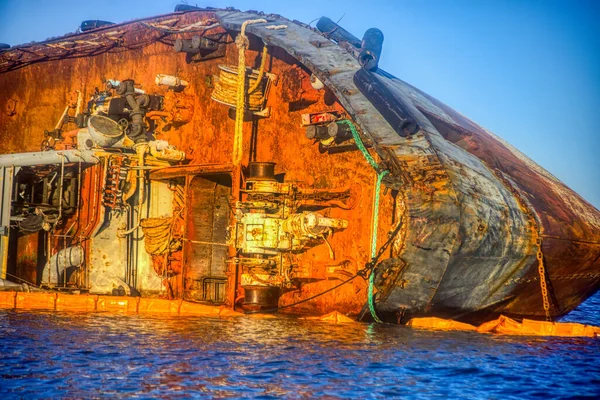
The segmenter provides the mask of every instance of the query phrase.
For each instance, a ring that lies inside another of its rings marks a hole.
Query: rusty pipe
[[[147,142],[146,135],[146,128],[143,120],[144,118],[145,112],[142,108],[147,106],[150,102],[148,95],[143,94],[136,97],[136,90],[134,86],[134,80],[128,79],[120,82],[116,90],[117,94],[125,96],[125,98],[131,110],[129,115],[132,121],[131,128],[128,137],[137,144]]]
[[[128,136],[137,144],[147,142],[146,135],[146,128],[143,120],[145,113],[141,108],[143,106],[148,104],[149,100],[148,95],[142,95],[136,98],[132,93],[128,93],[126,96],[127,103],[131,108],[130,116],[132,121],[131,128]]]
[[[80,162],[88,164],[97,164],[99,161],[95,151],[89,150],[66,150],[62,151],[54,151],[32,152],[0,155],[0,167],[20,167],[42,165],[48,165],[66,163],[75,163]]]
[[[122,238],[132,233],[140,227],[142,211],[142,206],[145,201],[145,189],[144,162],[145,156],[149,151],[149,145],[144,142],[134,145],[134,148],[138,157],[138,166],[140,167],[138,171],[138,220],[135,226],[128,230],[124,231],[118,230],[117,236]]]

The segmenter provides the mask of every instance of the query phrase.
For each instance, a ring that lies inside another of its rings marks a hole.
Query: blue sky
[[[307,22],[324,15],[331,18],[359,37],[369,27],[377,27],[385,33],[385,39],[380,67],[430,94],[507,140],[556,176],[600,209],[600,133],[597,127],[600,122],[600,1],[485,0],[315,1],[259,1],[213,0],[205,2],[188,1],[192,5],[260,10]],[[179,1],[127,0],[116,1],[0,0],[0,42],[15,44],[41,40],[74,31],[83,19],[102,19],[118,22],[170,12]]]

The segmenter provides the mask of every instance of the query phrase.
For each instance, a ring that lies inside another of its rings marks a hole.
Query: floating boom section
[[[53,187],[52,175],[65,162],[70,191],[83,202],[67,202],[68,208],[45,232],[15,229],[27,217],[26,228],[39,220],[29,203],[13,199],[11,211],[28,209],[31,215],[11,214],[4,271],[19,279],[41,284],[47,253],[58,263],[65,250],[77,246],[77,262],[66,263],[52,284],[101,294],[152,295],[219,304],[252,311],[292,306],[291,312],[340,311],[368,319],[367,304],[373,302],[372,314],[385,321],[398,322],[429,315],[478,323],[503,314],[516,318],[555,319],[570,311],[600,288],[600,212],[542,168],[501,139],[426,94],[378,68],[384,34],[370,29],[361,41],[326,18],[319,22],[322,32],[278,16],[232,10],[193,10],[94,29],[88,32],[13,48],[0,54],[2,153],[47,151],[0,157],[3,173],[18,165],[15,160],[42,158],[59,166],[44,173],[45,184]],[[85,126],[76,133],[45,131],[59,125],[80,123],[77,112],[64,112],[65,104],[82,104],[73,94],[86,95],[89,114],[109,117],[121,126],[110,141],[93,138]],[[57,137],[67,151],[86,151],[93,155],[80,174],[77,160],[55,155],[54,141]],[[15,173],[11,191],[19,196],[19,184],[35,188],[31,176],[43,172],[34,169]],[[371,265],[372,239],[379,250],[388,240],[392,245]],[[32,85],[19,84],[31,76],[50,75],[54,80]],[[68,229],[75,217],[90,219],[87,227]],[[375,291],[373,297],[363,276],[367,265]],[[377,158],[375,171],[360,149]],[[239,71],[245,71],[245,86],[240,87]],[[245,104],[244,113],[235,113],[239,104]],[[133,133],[129,145],[123,132]],[[231,158],[235,148],[242,160]],[[101,81],[107,87],[94,91]],[[238,92],[247,97],[239,103]]]

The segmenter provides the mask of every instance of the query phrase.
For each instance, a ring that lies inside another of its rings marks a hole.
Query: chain
[[[389,235],[387,240],[380,248],[375,255],[371,258],[369,262],[365,264],[365,267],[357,272],[357,274],[365,279],[370,275],[377,266],[380,258],[392,243],[402,227],[403,223],[403,219],[400,219],[393,231]]]
[[[308,193],[304,193],[300,192],[295,195],[295,200],[300,201],[331,202],[329,201],[343,201],[348,200],[351,196],[350,191],[339,192],[318,191],[320,192]],[[280,193],[271,193],[267,194],[259,193],[250,193],[247,197],[248,201],[259,201],[278,202],[282,202],[287,195]]]
[[[536,252],[536,257],[538,264],[538,272],[545,316],[547,321],[551,321],[550,304],[546,279],[546,272],[544,264],[542,248],[542,239],[540,234],[540,230],[535,217],[520,193],[515,189],[512,183],[503,175],[501,171],[496,170],[496,175],[503,181],[505,185],[513,194],[523,210],[526,212],[532,229],[534,240],[537,247]]]
[[[271,193],[267,194],[257,193],[252,193],[247,196],[248,201],[255,201],[259,202],[261,201],[265,201],[273,203],[282,203],[285,197],[283,194]]]
[[[538,271],[540,279],[540,287],[542,295],[543,303],[543,307],[545,312],[546,320],[551,322],[550,306],[547,286],[546,279],[546,273],[544,265],[542,249],[542,240],[537,229],[535,229],[536,239],[536,244],[538,247],[536,254],[536,257],[538,261]]]
[[[296,199],[300,201],[310,200],[320,202],[325,202],[335,200],[341,200],[341,201],[349,199],[351,195],[349,190],[337,193],[335,192],[322,191],[311,193],[304,193],[300,192],[296,195]]]

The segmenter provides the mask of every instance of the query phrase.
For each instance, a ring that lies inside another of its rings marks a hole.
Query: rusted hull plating
[[[185,216],[175,232],[184,245],[163,257],[144,254],[139,233],[125,240],[122,259],[101,252],[99,222],[108,218],[101,210],[104,170],[110,166],[106,160],[96,167],[83,167],[79,210],[51,232],[35,234],[12,233],[13,251],[7,271],[18,278],[40,284],[44,248],[52,254],[65,247],[82,244],[88,258],[64,285],[85,290],[94,285],[90,280],[101,263],[111,263],[107,268],[130,287],[144,295],[160,295],[201,301],[224,302],[231,307],[243,305],[243,279],[250,279],[239,263],[239,250],[232,246],[222,248],[231,239],[225,225],[232,224],[233,216],[222,210],[235,201],[246,199],[242,184],[247,171],[231,164],[235,121],[226,106],[211,100],[220,64],[238,65],[237,49],[233,41],[245,20],[265,18],[269,22],[247,26],[251,46],[246,52],[246,66],[259,68],[263,41],[268,47],[267,71],[277,77],[267,93],[268,118],[247,118],[243,124],[243,165],[251,161],[275,162],[287,182],[301,182],[301,190],[327,190],[338,193],[348,188],[352,194],[351,207],[325,206],[327,218],[348,221],[348,228],[337,230],[323,243],[294,252],[281,265],[293,265],[296,287],[284,287],[278,306],[286,306],[324,291],[357,272],[369,261],[375,173],[354,146],[342,152],[327,151],[305,136],[301,115],[334,110],[350,118],[390,173],[385,179],[379,212],[378,247],[399,223],[403,224],[376,275],[376,311],[383,320],[403,323],[412,317],[430,315],[479,322],[501,314],[538,319],[545,317],[539,277],[547,282],[548,313],[554,318],[564,315],[600,288],[600,212],[540,167],[499,138],[419,90],[380,70],[368,77],[388,89],[388,95],[401,102],[420,129],[414,134],[400,136],[366,95],[361,92],[352,78],[362,67],[347,50],[305,26],[283,18],[227,10],[186,12],[97,29],[88,33],[19,48],[0,54],[0,82],[1,94],[0,137],[3,154],[37,150],[64,107],[76,90],[89,96],[102,79],[133,79],[144,88],[165,97],[165,114],[155,114],[156,122],[165,115],[171,117],[156,135],[186,152],[188,166],[155,168],[149,176],[158,194],[178,186],[183,190],[180,204],[174,199],[170,215]],[[357,279],[333,291],[289,310],[297,312],[326,312],[336,310],[358,316],[367,303],[366,282]],[[176,28],[204,21],[210,28],[201,34],[220,38],[215,58],[199,54],[185,57],[172,51],[174,40],[193,36]],[[176,74],[190,83],[182,93],[153,85],[156,74]],[[327,89],[316,90],[310,75],[322,82]],[[136,251],[146,258],[134,262],[130,259]],[[149,210],[147,217],[163,214]],[[52,81],[37,78],[52,75]]]

